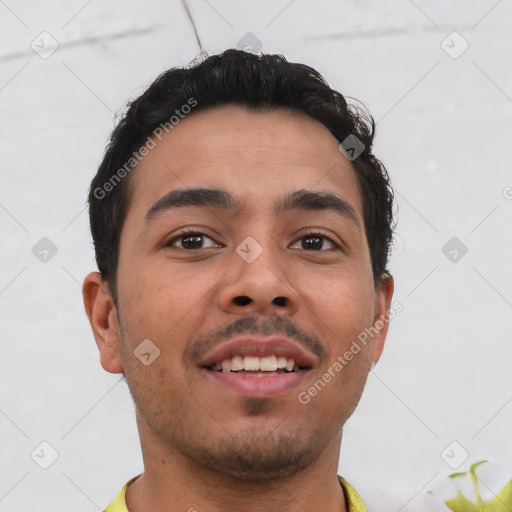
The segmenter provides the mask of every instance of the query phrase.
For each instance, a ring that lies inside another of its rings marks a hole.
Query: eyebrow
[[[145,216],[145,223],[149,222],[159,215],[167,211],[182,207],[196,206],[197,207],[222,209],[235,216],[239,215],[245,207],[245,203],[233,197],[230,193],[223,189],[213,188],[184,188],[172,190],[156,202],[148,211]],[[346,200],[330,192],[320,192],[302,189],[294,191],[280,198],[274,204],[273,209],[275,216],[280,216],[295,210],[326,210],[334,212],[351,221],[361,231],[361,226],[355,210]]]

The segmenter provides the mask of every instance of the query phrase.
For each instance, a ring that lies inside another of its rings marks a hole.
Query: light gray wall
[[[376,151],[386,164],[398,193],[398,243],[390,265],[396,280],[395,298],[404,309],[392,322],[384,355],[370,376],[363,399],[345,429],[339,470],[377,511],[428,510],[429,489],[445,489],[448,474],[485,457],[495,464],[482,491],[491,497],[512,473],[511,305],[512,297],[510,220],[512,213],[511,141],[512,79],[511,1],[368,1],[354,2],[190,0],[190,8],[202,44],[209,53],[232,47],[249,31],[257,35],[265,52],[282,53],[291,61],[304,62],[318,69],[333,87],[366,103],[378,122]],[[102,510],[129,478],[143,470],[131,398],[121,377],[103,372],[82,303],[80,283],[95,266],[85,201],[89,183],[99,163],[115,115],[130,97],[136,97],[162,70],[187,63],[200,52],[193,29],[180,1],[50,1],[0,1],[0,142],[2,252],[0,270],[1,343],[0,436],[3,448],[0,470],[0,511]],[[41,262],[32,249],[45,236],[58,250]],[[59,456],[47,470],[39,466],[51,463],[54,449]],[[455,236],[455,245],[442,249]]]

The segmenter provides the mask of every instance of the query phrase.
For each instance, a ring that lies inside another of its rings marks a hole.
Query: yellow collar
[[[347,508],[348,512],[366,512],[366,508],[362,499],[354,488],[344,479],[338,475],[339,480],[345,495]],[[127,488],[139,475],[127,482],[115,498],[103,512],[129,512],[126,505],[125,496]]]

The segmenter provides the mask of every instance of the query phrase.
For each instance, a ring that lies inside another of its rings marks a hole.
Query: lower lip
[[[243,397],[252,398],[260,398],[278,396],[283,394],[295,387],[305,379],[308,370],[301,370],[294,372],[265,377],[249,376],[232,372],[222,372],[205,370],[210,378],[219,383],[228,389]]]

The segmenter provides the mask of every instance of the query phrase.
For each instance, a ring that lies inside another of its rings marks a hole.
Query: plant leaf
[[[454,479],[452,478],[464,477],[468,474],[467,470],[466,472],[463,472],[453,473],[449,475],[448,476],[448,477]]]
[[[495,498],[484,503],[483,512],[512,512],[512,480],[510,480],[496,496]]]
[[[464,497],[460,491],[458,490],[456,498],[449,500],[445,500],[445,504],[454,512],[480,512],[475,504]]]
[[[471,474],[475,477],[476,477],[475,472],[476,468],[482,464],[488,462],[487,460],[483,460],[478,462],[477,462],[471,465],[470,470],[469,470]]]

